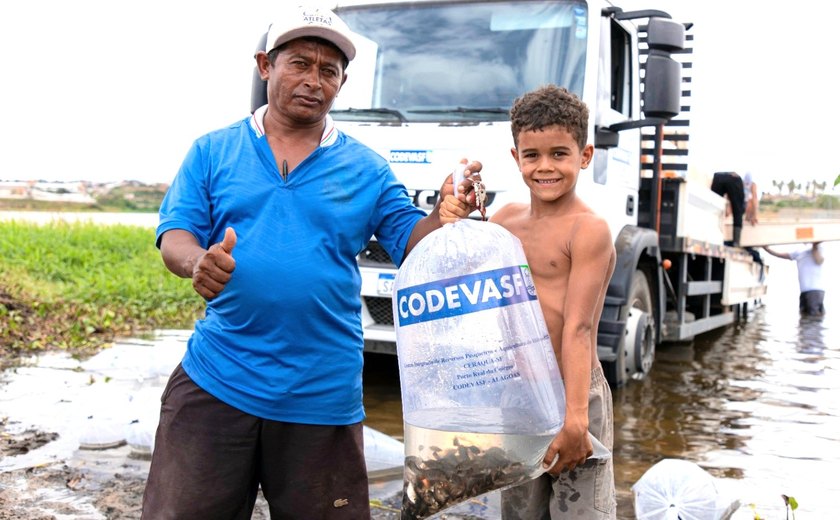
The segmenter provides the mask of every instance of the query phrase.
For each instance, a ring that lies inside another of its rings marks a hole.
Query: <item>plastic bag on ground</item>
[[[677,459],[664,459],[648,469],[633,486],[636,520],[727,520],[740,505],[738,500],[727,499],[719,490],[716,479],[695,463]]]

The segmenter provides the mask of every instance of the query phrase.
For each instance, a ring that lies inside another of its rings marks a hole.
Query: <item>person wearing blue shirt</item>
[[[414,207],[405,189],[380,155],[337,129],[327,113],[346,79],[345,68],[355,55],[352,32],[333,12],[324,9],[296,8],[269,27],[266,49],[255,56],[261,77],[268,82],[268,103],[248,118],[195,140],[162,203],[156,240],[166,267],[177,276],[191,279],[195,291],[207,300],[205,317],[197,322],[185,355],[165,388],[142,512],[143,519],[250,519],[259,489],[266,498],[272,518],[339,519],[357,520],[369,517],[368,485],[363,446],[361,280],[355,258],[374,234],[398,266],[420,240],[449,220],[440,218],[440,203],[428,214]],[[476,209],[473,182],[480,183],[480,163],[469,163],[466,178],[457,188],[447,175],[440,194],[459,194],[448,210],[462,218]]]

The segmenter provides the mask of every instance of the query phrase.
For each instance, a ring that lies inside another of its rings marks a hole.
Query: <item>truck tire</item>
[[[648,279],[644,272],[637,269],[633,275],[627,303],[622,308],[620,318],[625,324],[624,340],[620,347],[616,361],[609,366],[613,373],[608,375],[608,379],[614,381],[618,386],[622,386],[632,379],[643,379],[650,372],[654,360],[656,343],[653,300]]]

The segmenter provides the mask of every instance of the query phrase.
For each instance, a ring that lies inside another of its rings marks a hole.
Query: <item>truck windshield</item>
[[[348,80],[336,100],[332,114],[335,120],[357,120],[364,115],[368,120],[449,122],[504,121],[514,99],[524,93],[547,83],[561,85],[582,96],[587,34],[587,14],[585,2],[515,1],[505,2],[449,2],[357,5],[337,9],[338,13],[361,38],[356,41],[358,55],[348,68]]]

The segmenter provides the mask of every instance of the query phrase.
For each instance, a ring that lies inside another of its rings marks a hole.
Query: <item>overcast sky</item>
[[[230,0],[182,1],[28,0],[24,2],[3,2],[0,8],[0,59],[3,67],[0,94],[0,179],[107,180],[137,179],[146,182],[170,182],[192,141],[200,135],[248,115],[253,51],[280,1]],[[709,173],[718,170],[752,171],[765,187],[773,180],[833,180],[840,171],[837,153],[840,113],[833,76],[840,2],[811,0],[780,4],[747,0],[634,0],[620,4],[626,8],[651,7],[670,11],[677,20],[695,22],[695,61],[691,156],[692,168]]]

